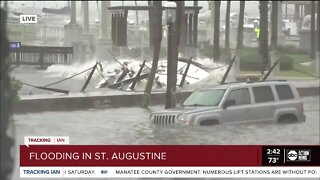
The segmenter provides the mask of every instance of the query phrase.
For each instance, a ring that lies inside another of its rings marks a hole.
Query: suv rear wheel
[[[298,121],[295,115],[291,114],[284,114],[286,115],[281,115],[278,120],[278,123],[293,123]]]

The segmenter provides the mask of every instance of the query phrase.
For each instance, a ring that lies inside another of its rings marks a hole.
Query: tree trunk
[[[182,23],[184,22],[184,1],[176,1],[177,6],[176,13],[176,21],[174,27],[174,32],[173,36],[174,38],[173,43],[173,47],[172,60],[174,61],[173,65],[173,69],[172,75],[173,73],[172,82],[172,89],[174,93],[176,91],[177,79],[177,67],[179,51],[179,47],[181,36],[182,35],[181,32]],[[175,107],[175,102],[173,102],[173,107]]]
[[[139,26],[139,19],[138,10],[136,10],[136,26]],[[138,4],[137,6],[137,1],[135,0],[135,5],[137,8]]]
[[[316,6],[315,1],[311,1],[311,23],[310,40],[310,58],[315,59],[316,55],[316,43],[315,39],[316,41],[315,26],[315,10]],[[319,16],[318,17],[319,19]]]
[[[230,37],[229,39],[230,35],[230,12],[231,4],[231,0],[228,0],[227,2],[226,15],[225,30],[225,49],[228,50],[230,49]]]
[[[317,43],[317,52],[320,52],[320,44],[319,40],[320,36],[320,4],[318,0],[317,5],[318,3],[317,8],[317,31],[316,35]]]
[[[148,12],[149,24],[149,45],[150,51],[153,47],[153,43],[154,45],[153,41],[154,27],[152,27],[152,23],[151,22],[153,16],[153,12],[151,8]],[[153,5],[153,1],[152,0],[148,0],[148,5],[149,7]]]
[[[215,6],[214,2],[216,1],[208,1],[208,6],[211,11],[210,15],[211,19],[210,18],[210,23],[213,29],[214,27],[214,4]]]
[[[259,48],[260,55],[262,56],[262,68],[261,70],[262,72],[266,70],[266,69],[269,65],[268,58],[268,1],[260,1],[260,34],[259,39],[260,43]]]
[[[9,48],[6,30],[7,10],[7,5],[5,1],[5,5],[6,10],[0,8],[1,17],[0,15],[1,21],[1,29],[0,33],[1,49],[1,84],[0,88],[1,96],[1,110],[0,117],[1,115],[0,124],[0,130],[1,134],[0,138],[1,163],[0,161],[1,171],[1,180],[5,180],[9,179],[9,175],[12,173],[14,165],[14,160],[10,152],[14,144],[14,140],[8,136],[7,131],[8,133],[9,124],[11,117],[12,102],[13,100],[11,94],[12,94],[11,87],[9,72],[9,64],[8,59],[9,53],[8,46]]]
[[[272,1],[272,5],[271,28],[271,48],[272,50],[276,50],[278,45],[278,1]]]
[[[180,39],[179,47],[179,51],[184,54],[186,52],[187,38],[187,27],[186,14],[182,14],[181,21]],[[184,0],[183,2],[183,7],[181,7],[181,11],[184,12],[185,12],[184,4]]]
[[[242,49],[243,47],[243,31],[244,17],[245,1],[240,1],[240,10],[239,15],[238,28],[237,43],[237,49]]]
[[[195,10],[194,18],[193,27],[194,27],[193,32],[193,45],[196,49],[198,45],[197,41],[198,43],[198,37],[197,39],[198,31],[198,15],[199,11],[197,10]],[[194,7],[198,7],[198,0],[194,0]],[[185,19],[182,19],[182,23],[183,21]]]
[[[159,57],[160,53],[162,36],[162,8],[161,1],[154,1],[152,11],[153,11],[152,16],[150,20],[153,27],[155,27],[153,32],[154,36],[152,37],[154,45],[153,46],[153,61],[150,73],[148,77],[147,83],[145,88],[143,102],[142,107],[147,108],[149,104],[150,100],[150,97],[154,79],[158,64]]]
[[[173,66],[174,66],[173,56],[175,35],[174,34],[174,24],[172,21],[168,21],[167,24],[167,33],[168,31],[167,40],[167,78],[166,76],[167,82],[166,88],[165,105],[165,109],[173,108],[173,86],[172,79],[174,70]]]
[[[213,49],[213,57],[215,61],[219,61],[218,60],[220,56],[220,42],[219,44],[220,36],[219,38],[220,32],[220,1],[214,1],[214,32]]]

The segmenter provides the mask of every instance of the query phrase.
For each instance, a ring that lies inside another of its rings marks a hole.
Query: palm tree
[[[319,38],[320,34],[319,36],[320,32],[320,4],[318,0],[317,5],[318,3],[317,10],[317,28],[316,39],[318,39],[317,44],[317,49],[318,47],[317,52],[320,53],[320,44],[319,40],[320,36]]]
[[[260,43],[259,48],[259,52],[262,57],[262,70],[261,68],[262,73],[264,72],[269,65],[268,56],[268,1],[260,1],[260,7],[259,5],[260,11],[260,24],[259,22],[260,28],[260,34],[259,39]]]
[[[278,1],[272,1],[272,5],[271,22],[271,48],[272,50],[276,50],[277,48],[277,44],[278,44],[277,40],[278,32]]]
[[[154,27],[152,27],[152,25],[151,20],[153,16],[153,12],[151,7],[148,12],[149,24],[149,46],[151,50],[153,46],[153,37],[152,39],[153,35]],[[148,5],[150,8],[153,4],[153,1],[152,0],[148,0]]]
[[[174,93],[176,91],[177,77],[177,65],[179,52],[179,48],[180,40],[182,35],[181,30],[182,24],[184,21],[185,14],[184,9],[184,1],[176,1],[177,8],[176,11],[176,17],[175,28],[175,34],[174,36],[175,38],[173,42],[173,58],[174,62],[173,69],[173,73],[171,74],[175,75],[172,77],[172,86],[171,86]],[[173,107],[175,106],[175,102],[173,102]]]
[[[151,92],[155,75],[157,69],[160,52],[161,47],[162,33],[162,5],[161,1],[154,1],[152,10],[153,12],[150,20],[151,24],[154,28],[153,35],[151,38],[153,39],[153,61],[150,73],[148,77],[147,83],[145,88],[143,102],[142,107],[147,108],[149,104]]]
[[[194,16],[194,22],[193,22],[195,26],[193,27],[196,28],[192,31],[195,32],[193,33],[198,32],[198,11],[196,8]],[[197,47],[197,39],[198,39],[197,37],[197,33],[195,34],[194,35],[193,43],[194,47]],[[198,7],[198,0],[194,0],[194,7]],[[184,22],[184,21],[185,20],[181,21]]]
[[[221,1],[214,1],[214,32],[213,49],[213,56],[214,60],[218,60],[220,56],[220,42],[219,44],[220,37],[219,39],[220,31],[220,7]]]
[[[316,55],[316,44],[315,39],[316,41],[315,22],[315,1],[311,1],[311,30],[310,39],[311,37],[310,42],[311,42],[310,47],[310,58],[314,59]],[[319,16],[318,17],[319,19]]]
[[[137,9],[136,11],[136,26],[140,25],[139,24],[138,11]],[[135,5],[137,8],[138,4],[137,6],[137,1],[135,0]]]
[[[240,1],[240,10],[239,15],[238,28],[237,43],[237,49],[242,49],[243,47],[243,31],[244,17],[245,1]]]
[[[225,48],[227,51],[230,47],[230,37],[229,39],[230,35],[230,14],[231,4],[231,0],[229,0],[227,1],[226,14],[225,30]]]

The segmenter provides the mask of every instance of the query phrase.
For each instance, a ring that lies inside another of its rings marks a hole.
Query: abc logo
[[[296,160],[298,157],[298,153],[296,151],[292,150],[290,150],[287,154],[287,158],[292,161]]]

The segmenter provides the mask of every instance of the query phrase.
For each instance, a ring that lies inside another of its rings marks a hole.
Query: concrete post
[[[108,9],[110,6],[110,1],[101,1],[101,13],[100,18],[101,16],[100,27],[100,36],[97,42],[96,47],[96,56],[97,60],[101,61],[106,60],[110,55],[107,49],[111,47],[112,43],[108,37],[110,37],[110,34],[108,30],[111,26],[111,17]]]
[[[300,9],[298,8],[300,8],[298,4],[295,4],[295,7],[294,20],[295,21],[297,22],[297,27],[298,31],[300,28],[299,23],[300,13]]]
[[[100,39],[108,39],[106,38],[110,37],[109,31],[111,23],[111,18],[110,13],[108,9],[110,6],[110,1],[101,1],[101,14],[100,31]]]
[[[83,14],[84,12],[83,17],[83,33],[88,33],[89,31],[89,12],[88,1],[82,1],[83,7]]]
[[[89,48],[93,46],[94,42],[93,37],[93,35],[89,33],[89,12],[88,1],[82,1],[83,5],[83,32],[81,35],[82,44],[81,45],[81,54],[80,61],[83,62],[84,62],[91,59],[93,55],[93,51]],[[89,54],[87,53],[88,51],[89,53]]]
[[[71,1],[71,8],[70,19],[70,23],[74,24],[75,22],[76,24],[76,8],[77,10],[76,5],[76,1]]]
[[[85,63],[87,59],[86,52],[86,48],[87,44],[83,43],[79,44],[80,48],[79,46],[80,50],[80,61],[81,63]]]
[[[73,59],[78,60],[79,58],[79,53],[75,53],[80,51],[79,47],[80,39],[80,37],[82,30],[81,26],[77,23],[76,16],[76,1],[72,1],[71,4],[71,5],[70,23],[66,25],[65,26],[64,46],[72,46],[74,47],[74,54]]]

